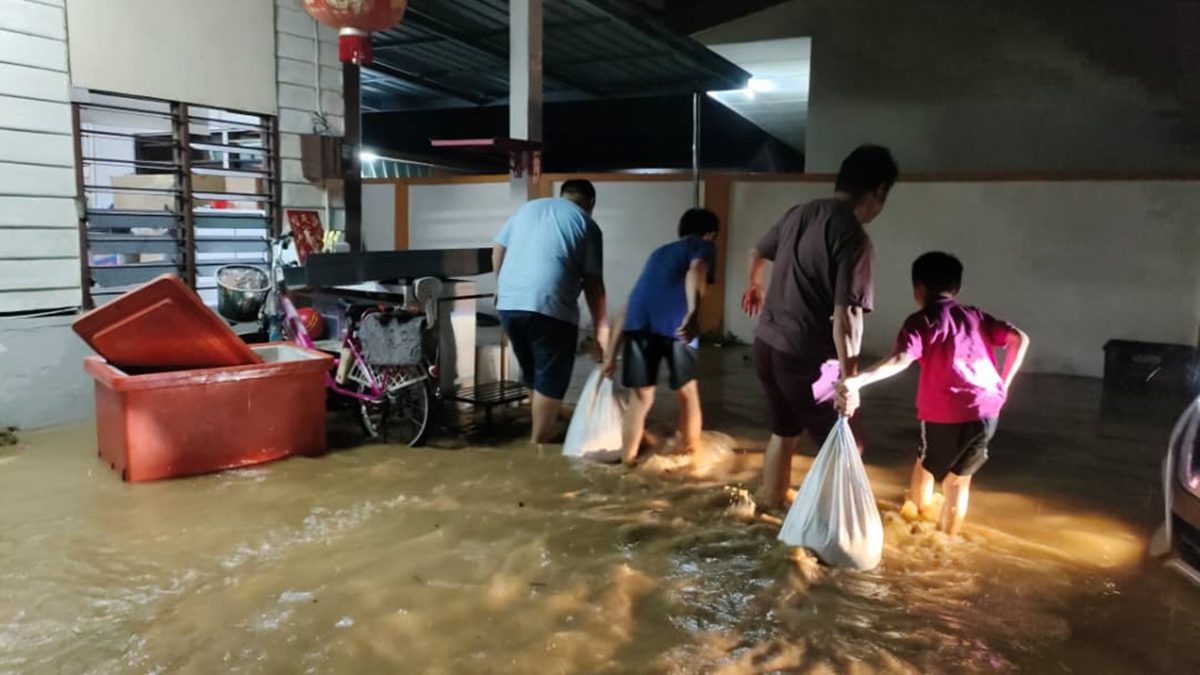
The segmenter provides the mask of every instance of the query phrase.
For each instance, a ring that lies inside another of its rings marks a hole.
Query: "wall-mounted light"
[[[379,156],[373,152],[367,150],[363,150],[359,152],[359,156],[360,162],[367,163],[373,162],[379,159]]]
[[[778,84],[773,80],[761,77],[752,77],[748,80],[746,88],[753,92],[762,93],[772,92],[778,90]]]

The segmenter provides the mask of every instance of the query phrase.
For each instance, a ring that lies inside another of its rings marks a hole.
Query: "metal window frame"
[[[137,194],[174,194],[175,210],[159,214],[178,223],[171,236],[177,244],[175,260],[159,264],[149,263],[147,267],[173,268],[193,290],[199,291],[197,284],[200,268],[214,266],[198,259],[202,246],[197,233],[199,219],[210,228],[217,219],[228,218],[235,222],[239,216],[215,216],[196,213],[196,202],[223,197],[253,197],[249,201],[263,202],[266,239],[280,234],[283,224],[280,134],[277,116],[214,106],[101,91],[90,90],[88,94],[131,101],[146,101],[169,106],[169,112],[147,111],[139,108],[76,100],[71,102],[78,220],[81,302],[84,311],[97,306],[95,287],[95,267],[92,263],[92,251],[95,243],[89,233],[89,224],[98,214],[89,209],[89,194],[98,191],[121,193],[121,188],[88,185],[85,179],[85,165],[104,164],[137,167],[151,164],[176,175],[176,188],[170,190],[153,188],[124,190]],[[263,156],[262,171],[247,171],[247,175],[257,174],[263,187],[257,192],[196,193],[193,179],[199,170],[192,165],[198,147],[212,144],[192,143],[190,136],[191,124],[217,120],[212,117],[192,115],[194,108],[257,118],[261,123],[241,125],[260,134],[262,148],[255,151]],[[139,135],[112,131],[83,129],[84,111],[90,109],[129,115],[141,114],[170,120],[173,157],[171,164],[132,160],[118,160],[84,154],[84,136],[115,137],[134,139]],[[204,244],[241,243],[235,238],[218,237],[207,237]],[[147,243],[167,244],[168,240],[147,239]],[[143,216],[153,216],[154,211],[146,211]],[[197,194],[208,195],[199,200]],[[120,215],[114,208],[114,217]]]

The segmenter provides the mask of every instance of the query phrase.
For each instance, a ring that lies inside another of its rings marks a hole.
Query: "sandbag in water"
[[[810,549],[825,563],[832,566],[868,570],[875,568],[881,560],[883,547],[883,526],[870,484],[850,428],[845,418],[840,418],[829,435],[805,478],[781,528],[778,538],[786,544]]]
[[[621,457],[622,441],[622,421],[624,406],[617,396],[612,379],[604,376],[602,370],[598,368],[588,377],[568,429],[563,448],[564,456],[604,462],[618,461]]]

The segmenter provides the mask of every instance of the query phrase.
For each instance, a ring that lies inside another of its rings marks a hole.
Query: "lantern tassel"
[[[339,58],[342,63],[353,63],[357,65],[370,65],[373,61],[373,50],[369,32],[351,27],[342,27],[339,31]]]

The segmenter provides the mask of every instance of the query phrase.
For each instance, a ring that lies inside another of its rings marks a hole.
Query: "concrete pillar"
[[[509,4],[510,22],[510,69],[509,136],[515,139],[542,141],[542,119],[543,23],[542,0],[511,0]],[[523,203],[534,196],[535,180],[526,172],[521,178],[512,178],[511,189],[512,198],[515,204]]]
[[[345,221],[345,239],[352,251],[359,252],[364,250],[362,239],[362,187],[360,155],[362,140],[361,97],[361,67],[355,63],[343,63],[344,108],[345,122],[343,151],[347,154],[346,158],[344,183]],[[333,227],[331,222],[327,227]]]

